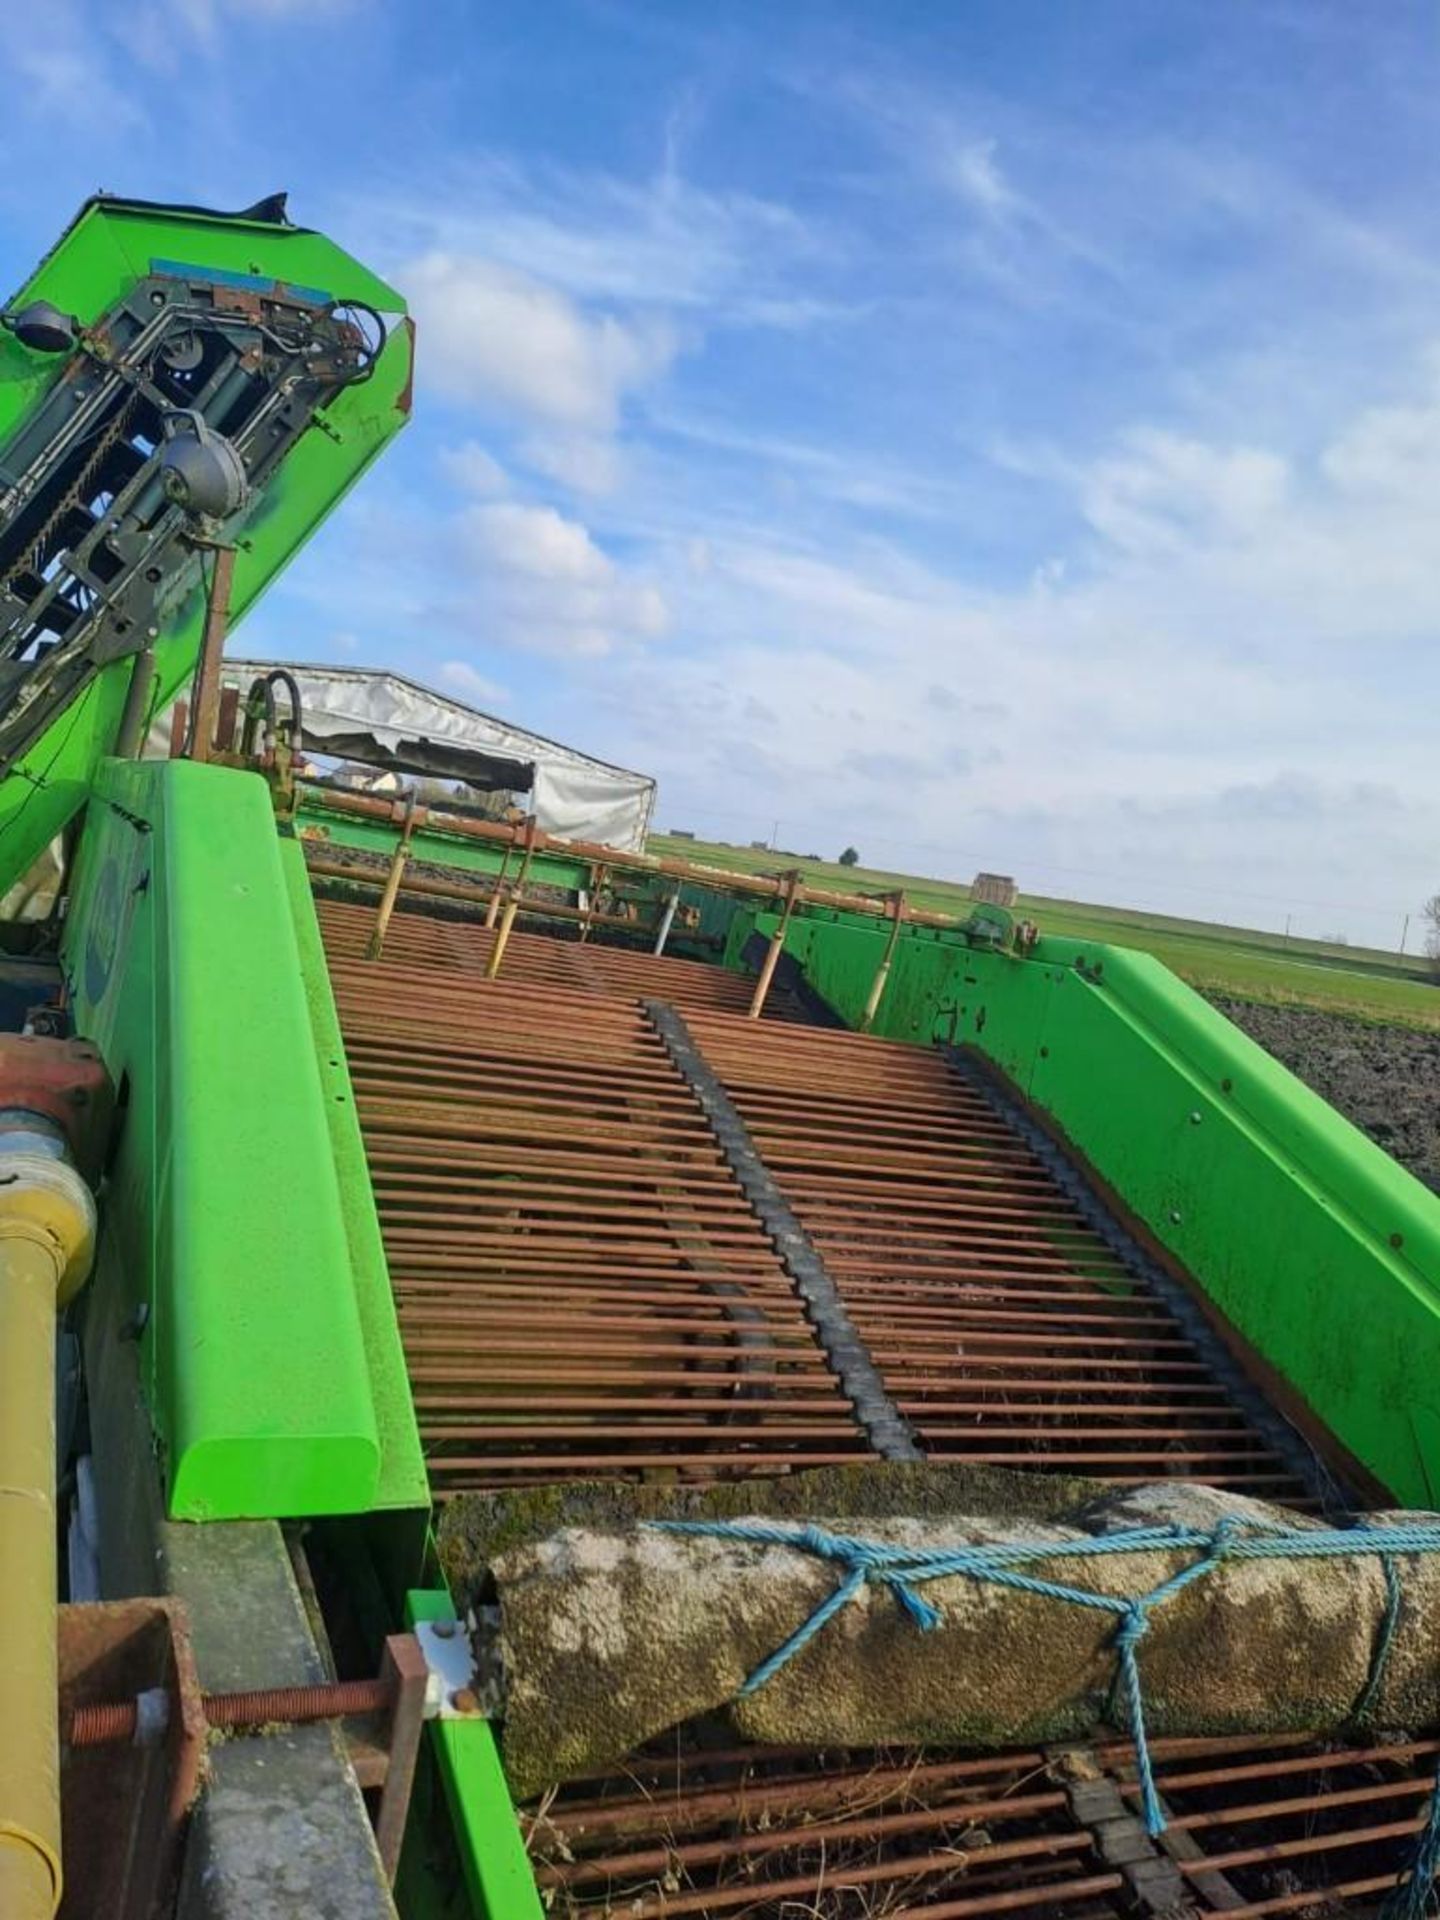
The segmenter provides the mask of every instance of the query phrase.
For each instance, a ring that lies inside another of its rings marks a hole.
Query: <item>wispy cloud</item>
[[[381,225],[397,258],[430,251],[495,260],[580,299],[743,315],[759,302],[803,290],[802,271],[837,257],[844,244],[826,221],[803,215],[783,202],[739,191],[708,192],[666,166],[640,180],[550,164],[526,166],[492,153],[452,164],[451,177],[422,199],[401,192],[369,200],[367,214]]]
[[[437,678],[445,689],[470,703],[482,703],[491,707],[501,707],[508,697],[506,689],[479,672],[471,662],[461,659],[442,661],[438,669]]]
[[[585,312],[561,291],[520,270],[471,254],[434,250],[412,260],[401,271],[412,304],[426,332],[425,376],[455,400],[498,407],[520,417],[583,432],[606,432],[615,426],[627,395],[665,372],[676,351],[675,335],[663,322],[653,318],[624,319],[611,312]]]
[[[474,579],[480,616],[499,623],[502,637],[515,646],[558,657],[596,657],[610,654],[618,645],[656,640],[667,630],[668,612],[662,593],[649,579],[621,565],[598,545],[586,526],[548,506],[497,502],[464,510],[454,523],[459,554]]]

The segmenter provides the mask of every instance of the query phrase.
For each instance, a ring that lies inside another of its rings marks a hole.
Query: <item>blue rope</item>
[[[1398,1572],[1393,1556],[1387,1555],[1381,1559],[1387,1589],[1387,1605],[1372,1654],[1370,1671],[1364,1688],[1351,1709],[1350,1720],[1356,1724],[1365,1718],[1378,1691],[1402,1612],[1403,1598]]]
[[[1440,1770],[1437,1771],[1427,1818],[1405,1879],[1398,1882],[1380,1909],[1379,1920],[1426,1920],[1431,1911],[1430,1897],[1440,1868]]]
[[[1113,1700],[1122,1700],[1134,1747],[1145,1829],[1154,1838],[1165,1832],[1166,1820],[1156,1787],[1146,1730],[1137,1648],[1148,1629],[1150,1612],[1228,1560],[1379,1557],[1386,1574],[1387,1602],[1367,1681],[1352,1717],[1361,1716],[1374,1699],[1400,1616],[1400,1591],[1395,1555],[1440,1552],[1440,1523],[1304,1530],[1228,1517],[1209,1530],[1172,1525],[1136,1528],[1075,1540],[943,1547],[900,1546],[831,1533],[822,1527],[765,1521],[667,1521],[646,1523],[658,1530],[798,1550],[835,1564],[843,1573],[839,1584],[744,1681],[741,1696],[755,1692],[784,1668],[869,1583],[886,1586],[919,1631],[934,1630],[942,1615],[917,1589],[934,1578],[963,1577],[1115,1615]],[[1145,1594],[1122,1596],[1083,1590],[1024,1570],[1026,1565],[1053,1559],[1097,1558],[1153,1551],[1195,1550],[1197,1558]],[[1391,1898],[1410,1903],[1387,1907],[1384,1920],[1422,1920],[1440,1864],[1440,1778],[1438,1774],[1430,1815],[1405,1886]]]

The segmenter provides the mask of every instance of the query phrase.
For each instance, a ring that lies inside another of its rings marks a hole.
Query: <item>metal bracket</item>
[[[459,1620],[417,1621],[414,1631],[428,1670],[424,1715],[426,1719],[470,1719],[481,1717],[475,1685],[477,1662],[469,1632]]]

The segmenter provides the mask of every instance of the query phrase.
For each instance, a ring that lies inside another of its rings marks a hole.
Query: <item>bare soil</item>
[[[1440,1192],[1440,1033],[1376,1025],[1342,1015],[1303,1008],[1249,1003],[1211,995],[1212,1004],[1432,1189]]]

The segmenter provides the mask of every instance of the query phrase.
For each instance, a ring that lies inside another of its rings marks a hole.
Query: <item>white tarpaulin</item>
[[[528,805],[542,830],[561,838],[594,842],[623,851],[643,852],[654,804],[655,780],[611,765],[486,714],[388,670],[225,659],[222,679],[246,692],[256,676],[280,665],[298,682],[303,708],[304,745],[309,752],[363,758],[353,742],[368,735],[389,755],[402,760],[420,744],[496,756],[534,767]],[[169,719],[152,728],[150,751],[168,752]],[[278,695],[282,715],[287,709],[283,693]]]

